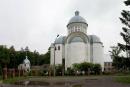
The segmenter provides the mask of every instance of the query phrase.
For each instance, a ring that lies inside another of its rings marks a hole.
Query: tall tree
[[[10,63],[9,52],[7,48],[5,47],[7,46],[2,46],[1,44],[0,49],[0,61],[3,67],[7,67],[7,63],[8,65]]]
[[[12,68],[16,68],[16,61],[17,63],[16,58],[16,54],[14,46],[12,46],[9,48],[9,52],[10,62],[9,67]]]
[[[124,40],[126,44],[118,43],[119,47],[125,52],[128,54],[127,57],[129,56],[130,58],[130,11],[126,10],[123,10],[121,13],[122,17],[120,18],[121,22],[126,26],[122,27],[123,30],[124,31],[120,33],[123,38],[123,40]],[[130,6],[130,0],[128,0],[124,1],[124,2],[126,6]]]
[[[39,63],[40,65],[45,64],[50,64],[50,47],[49,47],[47,52],[45,54],[41,55],[40,54],[40,59],[41,61]]]
[[[119,55],[121,52],[121,48],[118,46],[112,46],[111,49],[113,50],[109,51],[111,54],[111,58],[114,59],[115,57],[119,57]]]

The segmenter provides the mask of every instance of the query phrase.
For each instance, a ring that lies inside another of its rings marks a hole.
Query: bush
[[[101,65],[100,64],[96,64],[85,62],[81,63],[77,63],[73,64],[72,70],[73,69],[76,73],[77,71],[81,72],[85,71],[85,74],[100,74],[101,70]]]
[[[101,65],[99,64],[94,64],[93,69],[93,70],[96,75],[99,74],[100,74],[101,70]]]
[[[68,76],[72,75],[75,75],[74,71],[75,70],[70,67],[66,69],[68,70],[65,71],[65,75],[70,75]]]
[[[63,65],[59,64],[55,66],[56,74],[57,76],[61,76],[62,74],[62,66]]]

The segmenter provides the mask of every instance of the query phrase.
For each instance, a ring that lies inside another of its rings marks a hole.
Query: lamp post
[[[56,49],[55,45],[55,41],[54,44],[54,61],[53,72],[54,77],[56,75],[55,68],[55,49],[56,51],[55,47]],[[59,36],[58,34],[55,39],[56,40],[58,36],[59,38]]]

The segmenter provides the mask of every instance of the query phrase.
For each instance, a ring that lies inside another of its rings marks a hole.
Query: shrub
[[[73,67],[72,68],[75,72],[75,74],[78,70],[80,72],[85,71],[85,74],[90,74],[88,73],[95,74],[100,74],[101,69],[101,65],[100,64],[96,64],[85,62],[81,63],[77,63],[73,64]]]

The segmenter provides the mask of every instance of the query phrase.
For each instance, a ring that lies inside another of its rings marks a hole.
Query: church
[[[87,32],[88,24],[84,18],[79,15],[79,11],[76,11],[74,16],[70,19],[67,25],[67,30],[68,32],[67,36],[57,36],[56,40],[51,44],[50,51],[50,64],[53,65],[61,64],[65,64],[65,69],[69,68],[70,66],[71,68],[74,63],[90,62],[93,63],[97,63],[101,65],[102,67],[102,71],[104,68],[104,60],[103,62],[104,54],[104,48],[103,44],[98,36],[94,35],[88,35]]]

